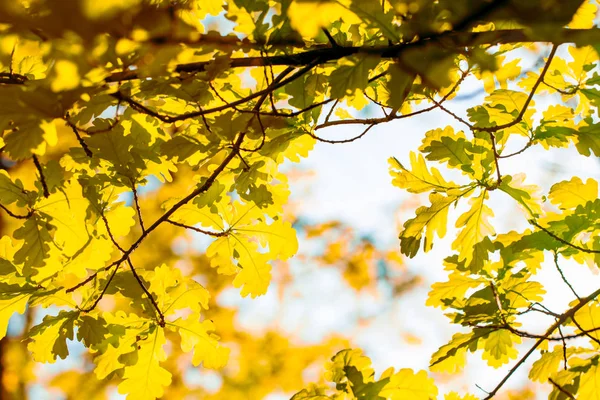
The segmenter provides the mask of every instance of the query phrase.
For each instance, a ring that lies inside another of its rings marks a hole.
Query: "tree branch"
[[[557,383],[551,378],[548,378],[549,381],[553,386],[570,399],[575,400],[577,400],[576,399],[573,394],[572,394],[565,389]]]
[[[164,315],[161,311],[156,301],[152,295],[149,291],[145,286],[141,278],[137,273],[135,268],[129,258],[127,258],[127,262],[134,277],[140,286],[147,296],[149,300],[153,306],[158,316],[158,323],[161,327],[165,327],[165,320]]]
[[[10,216],[17,219],[26,219],[30,217],[33,213],[33,210],[29,210],[29,212],[25,215],[20,215],[16,214],[11,211],[6,207],[4,205],[0,204],[0,208],[3,210]]]
[[[306,66],[319,59],[323,63],[341,59],[352,55],[361,54],[377,55],[384,59],[393,59],[398,57],[401,52],[437,41],[443,37],[445,48],[459,48],[488,45],[545,42],[557,45],[565,43],[574,43],[580,46],[588,45],[600,42],[600,27],[590,29],[563,29],[533,34],[528,33],[525,29],[503,30],[480,32],[461,32],[449,31],[435,37],[419,39],[415,42],[384,46],[323,47],[322,45],[300,53],[262,57],[250,57],[230,58],[230,68],[240,68],[274,66]],[[214,61],[204,61],[177,65],[174,70],[178,73],[195,73],[204,71]],[[106,83],[140,79],[136,70],[113,73],[105,79]],[[3,79],[0,75],[0,84]]]
[[[208,231],[188,225],[181,223],[168,219],[165,222],[172,224],[172,225],[191,230],[207,235],[215,237],[223,237],[228,235],[228,232],[224,231],[225,232],[214,232]]]
[[[600,250],[598,250],[588,249],[571,243],[561,238],[552,232],[538,224],[535,220],[529,220],[530,223],[539,229],[543,231],[556,240],[568,246],[576,249],[583,252],[587,253],[596,254],[600,254]]]
[[[36,155],[33,155],[32,158],[35,166],[38,171],[40,177],[40,181],[42,186],[43,192],[44,197],[48,198],[50,196],[46,181],[43,172],[42,167]]]
[[[553,325],[551,325],[541,338],[538,339],[534,344],[523,356],[510,370],[498,384],[483,400],[489,400],[495,396],[495,395],[515,372],[529,357],[557,328],[570,318],[578,311],[588,303],[597,298],[600,293],[600,289],[597,289],[588,296],[583,298],[574,306],[562,314],[560,316]]]

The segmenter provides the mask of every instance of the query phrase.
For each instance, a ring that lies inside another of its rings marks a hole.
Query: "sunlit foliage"
[[[298,250],[294,214],[287,209],[290,179],[281,165],[301,162],[315,146],[357,141],[375,126],[428,112],[448,113],[463,130],[448,126],[424,133],[421,147],[404,164],[398,160],[401,149],[390,148],[392,184],[413,194],[428,194],[428,203],[416,209],[399,232],[399,251],[410,259],[430,250],[452,225],[458,230],[445,264],[449,280],[434,284],[426,304],[443,310],[463,330],[431,356],[431,372],[457,373],[465,366],[467,353],[478,353],[492,368],[514,365],[506,376],[485,398],[490,400],[526,359],[537,359],[529,372],[530,380],[552,384],[551,399],[600,398],[598,290],[581,297],[571,286],[560,265],[567,258],[597,268],[600,261],[600,202],[596,180],[576,178],[555,183],[546,194],[522,174],[507,175],[502,169],[509,157],[525,157],[534,146],[549,151],[573,145],[582,157],[600,157],[598,49],[600,32],[595,26],[597,2],[578,0],[186,0],[0,0],[0,204],[2,216],[0,247],[0,336],[5,336],[11,315],[46,308],[42,321],[25,323],[26,350],[15,340],[4,341],[3,389],[19,398],[32,375],[32,362],[52,363],[69,356],[68,340],[79,341],[86,349],[93,370],[59,374],[52,383],[70,398],[104,398],[111,382],[130,400],[195,396],[224,399],[262,398],[274,390],[296,393],[292,399],[432,399],[442,395],[428,371],[388,370],[376,378],[369,359],[342,339],[311,346],[296,345],[276,331],[259,338],[234,327],[232,311],[215,303],[215,295],[232,286],[243,297],[262,296]],[[374,287],[378,261],[401,265],[399,256],[366,240],[349,240],[344,226],[334,222],[303,228],[308,236],[325,238],[325,250],[310,261],[341,268],[348,285],[357,290]],[[554,313],[542,305],[547,290],[535,279],[546,257],[574,292],[569,309]],[[520,206],[527,228],[503,231],[492,224],[491,197],[501,197]],[[189,366],[218,370],[233,363],[235,368],[223,372],[221,388],[213,394],[185,384],[182,377]],[[462,112],[451,109],[452,100],[468,78],[488,93],[483,101]],[[547,313],[555,321],[541,334],[520,329],[523,320],[533,312]],[[303,370],[335,354],[320,382],[304,389]],[[325,127],[364,126],[358,137],[329,139]],[[445,400],[474,400],[472,393],[447,393]],[[449,211],[458,205],[467,210],[451,221]],[[540,58],[533,68],[522,67],[523,58]],[[231,32],[213,30],[213,26],[231,25]],[[568,345],[573,338],[583,338],[578,347]],[[531,342],[525,353],[516,347]]]

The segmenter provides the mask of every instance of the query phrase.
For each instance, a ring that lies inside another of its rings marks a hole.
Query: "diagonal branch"
[[[158,323],[161,327],[165,327],[165,319],[164,315],[161,311],[156,301],[152,295],[149,291],[145,286],[139,275],[138,275],[136,270],[129,258],[127,258],[127,262],[134,277],[144,292],[147,296],[155,310],[158,316]]]
[[[577,400],[576,399],[573,394],[572,394],[565,389],[555,381],[551,378],[548,378],[549,382],[558,390],[562,393],[568,398],[573,400]]]
[[[552,48],[545,64],[538,78],[534,84],[528,96],[517,117],[512,121],[504,124],[491,127],[477,127],[476,129],[480,131],[484,131],[490,133],[490,134],[513,126],[522,121],[523,118],[540,84],[542,83],[559,45],[555,44]]]
[[[596,254],[600,254],[600,250],[589,249],[573,244],[566,240],[561,238],[549,230],[545,228],[540,225],[534,220],[530,220],[529,222],[533,225],[546,233],[550,236],[563,244],[576,249],[583,252],[587,253]]]
[[[548,329],[518,361],[497,385],[483,400],[491,400],[496,394],[508,380],[539,346],[550,337],[555,330],[579,311],[583,307],[590,302],[596,299],[600,294],[600,289],[597,289],[588,296],[583,298],[574,306],[562,314],[557,319]]]
[[[43,193],[44,197],[48,198],[50,196],[48,188],[47,183],[44,176],[42,167],[36,155],[33,155],[32,158],[35,166],[39,174],[40,180],[41,186],[42,184]]]

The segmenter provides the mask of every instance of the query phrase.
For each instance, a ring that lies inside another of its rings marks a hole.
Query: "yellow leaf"
[[[193,357],[192,362],[194,366],[198,366],[202,363],[205,368],[218,369],[224,367],[227,363],[230,350],[220,345],[218,341],[219,337],[211,332],[215,330],[214,324],[209,320],[199,321],[201,315],[197,314],[193,314],[184,319],[178,319],[172,323],[168,323],[168,326],[175,328],[181,337],[181,347],[184,352],[188,352],[193,351]]]
[[[59,60],[55,63],[54,68],[55,76],[51,84],[51,88],[53,92],[57,92],[69,90],[74,89],[78,86],[80,82],[80,78],[77,65],[73,62],[68,60]]]
[[[462,396],[455,392],[452,392],[445,395],[444,400],[478,400],[478,397],[474,396],[475,395],[467,394]]]
[[[380,395],[389,400],[429,400],[437,398],[438,390],[434,383],[433,379],[428,377],[426,371],[419,371],[416,375],[412,369],[402,369],[390,377],[390,380],[381,391]]]
[[[443,300],[463,299],[466,293],[469,289],[476,288],[486,281],[483,278],[475,279],[458,272],[454,272],[449,277],[448,282],[438,282],[433,284],[425,305],[440,307],[444,309],[448,307]]]
[[[580,205],[584,205],[589,201],[595,201],[598,197],[598,182],[590,177],[585,184],[582,182],[581,178],[575,176],[569,181],[564,181],[554,184],[551,188],[548,196],[551,202],[556,205],[561,209],[565,210],[569,209],[573,209]]]
[[[136,213],[133,207],[129,207],[124,205],[118,205],[104,214],[108,222],[112,235],[116,238],[125,236],[129,234],[130,230],[135,224],[134,217]],[[100,232],[106,234],[106,229],[103,223],[101,221],[97,227]]]
[[[86,277],[88,270],[96,271],[106,266],[108,261],[110,260],[111,254],[115,249],[113,244],[110,239],[101,237],[99,238],[91,238],[84,246],[82,250],[77,252],[74,256],[63,261],[62,270],[65,274],[72,274],[81,279]]]
[[[173,269],[163,263],[162,265],[153,270],[153,275],[150,279],[150,291],[157,295],[159,309],[163,310],[165,304],[170,296],[168,294],[168,290],[178,285],[182,278],[181,273],[178,268]]]
[[[469,348],[473,351],[473,347],[477,345],[477,341],[481,338],[481,335],[477,336],[472,332],[470,333],[458,333],[454,334],[451,340],[448,344],[442,346],[432,355],[430,365],[430,370],[434,372],[452,373],[453,374],[462,370],[466,363],[466,353]]]
[[[469,265],[473,258],[473,252],[476,244],[480,243],[486,237],[490,235],[494,235],[495,231],[488,219],[494,215],[491,208],[487,206],[484,202],[487,198],[487,191],[483,191],[481,195],[471,200],[471,209],[459,217],[456,223],[457,228],[463,228],[458,234],[452,245],[452,248],[459,251],[459,261],[465,260],[465,264]]]
[[[411,169],[410,170],[403,166],[396,158],[389,158],[390,172],[393,178],[392,184],[400,188],[402,188],[412,193],[420,193],[430,191],[447,191],[448,189],[455,188],[457,185],[450,181],[446,181],[441,175],[437,169],[432,167],[430,173],[423,155],[412,152],[410,154]]]
[[[118,387],[118,392],[122,394],[127,394],[127,400],[153,400],[163,396],[165,387],[171,384],[171,372],[160,366],[160,362],[165,361],[167,357],[166,353],[163,348],[166,342],[164,331],[161,327],[155,327],[154,331],[145,339],[137,343],[138,348],[137,353],[137,362],[130,366],[125,367],[124,371],[123,380]]]
[[[81,250],[88,240],[89,236],[86,224],[86,215],[89,202],[82,194],[82,188],[76,181],[72,181],[65,186],[63,191],[58,191],[39,201],[35,208],[52,217],[49,223],[57,229],[54,232],[53,239],[54,243],[61,248],[65,255],[70,256]]]
[[[270,257],[277,258],[283,260],[287,259],[295,255],[298,249],[298,242],[296,237],[296,233],[289,222],[285,222],[279,219],[270,224],[260,223],[247,228],[235,228],[235,232],[238,232],[256,237],[260,240],[261,245],[268,246]]]
[[[413,257],[417,254],[423,234],[423,230],[425,230],[425,242],[423,247],[425,252],[430,251],[433,245],[433,240],[435,233],[440,239],[445,236],[447,227],[446,225],[449,206],[459,198],[452,196],[445,196],[438,193],[431,193],[429,197],[431,203],[430,207],[424,206],[417,208],[415,218],[406,221],[403,226],[404,228],[399,237],[401,241],[401,250],[403,254]]]
[[[173,313],[179,310],[188,308],[195,312],[199,312],[203,309],[208,309],[208,302],[210,298],[210,292],[200,284],[191,279],[185,279],[184,282],[169,292],[170,299],[167,306],[163,311],[164,314]]]
[[[588,1],[584,1],[574,15],[571,21],[567,26],[568,28],[575,29],[588,29],[593,27],[597,11],[597,5]]]
[[[321,28],[329,26],[334,21],[341,18],[348,23],[360,23],[361,21],[355,14],[350,11],[339,2],[333,1],[308,1],[294,0],[290,5],[288,11],[288,15],[292,27],[300,33],[303,37],[313,38],[319,34]]]
[[[371,360],[367,357],[363,355],[362,350],[358,349],[345,349],[340,351],[332,357],[331,362],[327,364],[326,368],[325,379],[331,382],[337,383],[341,383],[347,379],[346,370],[349,366],[355,367],[357,371],[361,373],[363,378],[363,382],[374,382],[374,371],[371,366]]]
[[[552,351],[543,352],[540,358],[534,362],[529,373],[529,378],[534,381],[542,382],[546,382],[551,375],[558,371],[563,359],[563,347],[560,345],[556,345]]]
[[[515,335],[507,330],[501,329],[492,332],[483,340],[484,344],[483,346],[484,350],[482,357],[483,359],[488,361],[488,365],[497,368],[507,363],[512,359],[517,359],[518,351],[514,346],[514,344],[522,343],[520,337]]]
[[[503,191],[515,199],[518,203],[525,211],[528,217],[532,216],[537,218],[542,212],[541,203],[540,188],[535,185],[525,185],[524,181],[527,176],[523,173],[519,173],[511,176],[510,175],[504,176],[502,182],[498,188]]]
[[[109,325],[122,326],[126,326],[131,329],[126,329],[123,335],[118,336],[118,343],[107,344],[105,349],[98,355],[94,359],[95,366],[94,373],[98,379],[104,379],[112,372],[125,366],[119,359],[120,356],[131,352],[135,350],[134,344],[136,343],[137,337],[142,329],[135,329],[137,325],[144,326],[145,321],[140,319],[138,315],[132,314],[128,315],[121,311],[114,314],[106,312],[102,315]]]
[[[259,253],[255,244],[251,242],[243,242],[238,239],[241,245],[242,250],[239,256],[239,263],[238,265],[240,269],[233,281],[233,285],[237,288],[241,288],[240,296],[244,297],[250,294],[252,298],[262,295],[266,293],[271,279],[271,265],[267,262],[268,258],[265,254]]]
[[[514,79],[518,77],[521,71],[521,69],[519,65],[520,59],[514,59],[514,60],[504,64],[505,56],[497,56],[496,61],[499,67],[496,71],[484,71],[477,73],[483,81],[485,92],[492,93],[496,88],[496,79],[502,89],[506,89],[508,80]]]
[[[592,364],[590,368],[580,376],[579,387],[577,394],[579,399],[592,400],[600,400],[600,366],[597,364]]]
[[[79,313],[74,311],[67,312],[62,310],[57,316],[46,316],[40,324],[32,328],[29,333],[31,340],[26,347],[33,353],[34,360],[38,362],[49,363],[55,363],[57,356],[64,360],[69,353],[66,342],[67,339],[73,340],[73,324]]]
[[[578,325],[577,329],[579,333],[580,329],[582,329],[586,331],[590,331],[589,335],[599,340],[600,340],[600,330],[593,330],[600,328],[600,306],[596,303],[589,303],[577,311],[574,318]]]
[[[12,315],[16,312],[22,314],[25,310],[29,298],[29,294],[21,294],[11,298],[0,299],[0,339],[5,337],[9,321]]]

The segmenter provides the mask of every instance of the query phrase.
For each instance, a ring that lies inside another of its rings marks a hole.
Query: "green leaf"
[[[77,339],[83,342],[85,346],[89,348],[98,346],[108,336],[109,332],[106,321],[101,316],[93,317],[89,315],[83,315],[76,321],[78,328],[77,335]]]
[[[463,131],[454,133],[453,128],[449,127],[443,130],[437,129],[427,133],[422,146],[418,149],[424,153],[426,158],[431,161],[440,161],[446,163],[449,167],[458,168],[467,173],[473,174],[472,164],[473,162],[473,146],[471,142],[467,141]]]
[[[24,207],[30,202],[30,198],[24,188],[23,185],[19,179],[13,182],[7,172],[3,170],[0,170],[0,202],[5,205],[8,205],[16,202],[17,207]]]
[[[352,95],[358,90],[362,91],[367,87],[370,71],[374,69],[379,63],[379,57],[365,55],[360,56],[353,56],[344,58],[338,61],[338,66],[331,74],[329,78],[331,89],[331,98],[340,99],[346,96]]]
[[[542,210],[538,199],[536,193],[540,189],[534,185],[524,185],[523,182],[525,178],[525,174],[518,174],[514,176],[507,175],[502,177],[502,181],[498,188],[499,189],[506,193],[518,202],[528,213],[532,217],[536,218],[541,214]]]
[[[600,107],[600,90],[594,89],[580,89],[579,91],[589,99],[592,104],[596,107]],[[589,85],[589,81],[585,83]]]
[[[44,261],[49,255],[50,248],[49,243],[53,240],[48,230],[47,223],[41,216],[34,214],[23,223],[13,234],[14,238],[24,240],[22,247],[15,253],[14,259],[16,264],[24,264],[30,268],[40,267],[44,265]]]
[[[579,129],[575,134],[576,138],[577,138],[576,147],[579,153],[589,158],[592,152],[596,157],[600,157],[600,127],[597,123],[592,125],[584,126]]]
[[[402,106],[408,97],[412,88],[413,83],[416,77],[415,73],[410,73],[403,70],[397,64],[393,64],[388,68],[388,72],[390,79],[387,84],[388,90],[390,94],[388,104],[392,108],[393,112],[399,110]]]

